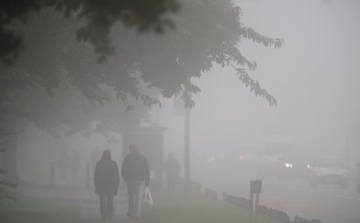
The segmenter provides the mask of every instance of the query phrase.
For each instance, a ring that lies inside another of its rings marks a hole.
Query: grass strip
[[[154,206],[149,206],[143,203],[143,209],[142,214],[144,223],[219,223],[223,222],[230,223],[249,222],[249,214],[247,210],[218,200],[214,200],[197,193],[192,193],[186,196],[183,192],[177,191],[173,192],[163,191],[154,191],[152,195],[154,202]],[[266,216],[259,215],[258,219],[258,223],[278,223],[280,222]]]

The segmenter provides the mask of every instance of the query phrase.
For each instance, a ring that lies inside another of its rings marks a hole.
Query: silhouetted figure
[[[63,148],[59,156],[58,163],[57,161],[57,166],[59,173],[61,179],[65,179],[67,178],[67,174],[70,163],[70,158],[69,156],[66,148]]]
[[[172,153],[170,153],[169,152],[168,157],[164,164],[164,169],[166,174],[167,188],[169,190],[175,190],[176,184],[178,183],[180,168],[179,162],[177,161]]]
[[[77,177],[79,172],[79,170],[81,166],[81,160],[79,152],[77,150],[73,149],[72,152],[72,154],[70,166],[70,170],[73,176]]]
[[[111,219],[114,215],[113,196],[117,196],[120,179],[117,163],[111,159],[111,154],[109,150],[105,150],[103,153],[102,158],[97,164],[95,169],[94,176],[95,194],[99,195],[100,201],[100,210],[101,216],[103,220]]]
[[[129,210],[127,214],[130,218],[134,218],[138,219],[140,218],[142,198],[144,189],[144,186],[148,186],[150,181],[150,172],[148,162],[145,156],[141,154],[137,145],[132,143],[129,147],[130,152],[125,158],[122,165],[122,176],[126,183],[129,197]]]
[[[100,150],[98,146],[96,146],[96,147],[92,153],[91,156],[91,163],[93,171],[95,171],[95,168],[98,161],[100,160],[102,156],[102,152]]]

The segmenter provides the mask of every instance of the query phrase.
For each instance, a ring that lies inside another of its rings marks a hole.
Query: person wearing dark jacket
[[[95,169],[94,176],[95,194],[99,195],[100,199],[100,210],[101,216],[103,220],[111,219],[114,215],[113,196],[117,196],[120,179],[118,167],[116,162],[111,159],[111,154],[109,150],[105,150],[102,155],[102,159],[98,161]]]
[[[165,161],[164,165],[164,169],[166,173],[167,187],[168,190],[175,190],[176,186],[176,185],[178,182],[180,169],[180,165],[179,163],[172,153],[169,153],[168,155],[168,159]]]
[[[148,186],[150,181],[150,172],[148,162],[145,156],[141,154],[137,145],[132,143],[129,147],[130,152],[125,158],[122,165],[122,176],[126,183],[129,196],[129,210],[127,214],[130,218],[140,219],[141,206],[143,193],[144,189],[144,186]]]

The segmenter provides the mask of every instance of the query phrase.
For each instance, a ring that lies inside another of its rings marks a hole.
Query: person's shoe
[[[127,212],[127,216],[131,218],[131,219],[135,219],[134,218],[130,213],[131,212]]]
[[[140,217],[135,217],[136,220],[140,220]]]
[[[108,215],[108,219],[112,219],[114,216],[114,214],[110,214],[112,215]]]

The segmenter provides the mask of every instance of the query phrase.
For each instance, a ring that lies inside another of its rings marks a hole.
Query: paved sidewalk
[[[143,221],[138,221],[130,219],[126,214],[127,210],[127,199],[122,197],[119,198],[114,200],[115,215],[114,215],[113,219],[105,221],[100,220],[99,202],[97,198],[97,200],[93,202],[89,202],[81,204],[82,208],[81,217],[80,223],[90,223],[105,222],[109,222],[134,223],[140,223]]]
[[[40,186],[36,187],[24,188],[23,190],[26,195],[33,197],[50,199],[55,200],[59,202],[65,203],[69,203],[81,206],[81,212],[80,223],[114,222],[129,223],[142,223],[142,220],[135,220],[131,219],[126,215],[127,211],[127,195],[125,190],[119,190],[119,195],[114,197],[114,205],[115,211],[113,219],[105,221],[102,221],[101,219],[99,207],[99,198],[94,192],[94,188],[87,189],[83,187],[62,187],[52,188]]]

